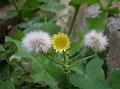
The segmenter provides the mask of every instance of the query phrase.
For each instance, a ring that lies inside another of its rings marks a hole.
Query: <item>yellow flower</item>
[[[52,38],[52,42],[53,48],[57,51],[55,52],[60,52],[60,53],[67,50],[70,46],[70,41],[67,35],[63,33],[57,33],[59,34],[54,34]]]

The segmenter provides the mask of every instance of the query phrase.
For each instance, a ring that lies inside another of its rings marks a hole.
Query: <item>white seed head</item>
[[[116,31],[120,29],[120,18],[111,17],[109,18],[108,19],[108,27],[109,31]]]
[[[95,51],[100,51],[98,52],[105,50],[107,45],[108,45],[108,41],[106,35],[105,37],[102,33],[98,33],[94,30],[85,35],[84,40],[85,47],[86,46],[90,48]]]
[[[37,54],[43,52],[48,52],[48,51],[51,47],[51,37],[47,32],[39,31],[34,31],[29,33],[23,38],[22,42],[22,46],[29,52],[33,52],[33,51],[37,53]]]
[[[89,18],[95,18],[101,13],[100,9],[100,5],[98,4],[94,4],[90,6],[89,6],[86,12],[85,16]]]

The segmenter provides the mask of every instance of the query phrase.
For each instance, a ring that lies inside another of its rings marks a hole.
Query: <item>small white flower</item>
[[[84,42],[85,46],[89,47],[90,48],[95,51],[101,51],[105,50],[106,46],[108,45],[108,41],[106,35],[105,37],[102,33],[98,33],[94,30],[85,35]]]
[[[39,31],[34,31],[29,33],[23,38],[22,42],[22,46],[29,52],[33,52],[33,51],[37,53],[46,52],[51,48],[51,37],[47,32]]]
[[[94,4],[90,6],[89,6],[86,12],[85,16],[89,18],[95,18],[101,13],[100,9],[100,5],[98,4]]]

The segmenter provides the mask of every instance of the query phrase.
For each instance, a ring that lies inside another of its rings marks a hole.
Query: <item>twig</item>
[[[76,19],[78,12],[78,8],[76,8],[75,11],[73,18],[71,23],[70,28],[68,32],[69,37],[70,36],[73,28],[74,23]]]

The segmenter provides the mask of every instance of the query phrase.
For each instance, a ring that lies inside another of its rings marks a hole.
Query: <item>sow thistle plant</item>
[[[96,88],[96,84],[100,84],[97,78],[101,76],[101,70],[103,62],[99,56],[99,53],[103,52],[106,48],[108,45],[108,40],[106,36],[102,33],[101,32],[97,32],[96,29],[93,29],[82,36],[82,39],[76,43],[73,43],[75,42],[71,40],[69,34],[60,32],[56,32],[55,34],[52,34],[48,32],[44,32],[43,30],[36,30],[28,32],[23,38],[21,42],[21,46],[17,48],[19,48],[17,53],[21,58],[24,57],[30,59],[31,59],[32,65],[31,78],[32,76],[33,81],[34,81],[41,84],[48,85],[49,85],[51,89],[70,89],[70,87],[73,89],[75,89],[71,87],[76,87],[84,89],[94,89],[94,88],[98,89],[102,89],[102,85],[100,88]],[[81,52],[87,49],[87,52],[84,53],[84,57]],[[81,65],[84,69],[85,70],[81,70]],[[109,87],[107,84],[103,87]],[[83,84],[83,82],[86,82],[86,84]],[[89,55],[87,54],[89,50]],[[93,74],[95,70],[95,72],[97,73]],[[88,73],[86,72],[90,72],[90,74]],[[98,82],[94,82],[94,81],[98,81]],[[76,48],[73,47],[76,46]],[[95,85],[93,84],[96,83]],[[90,85],[85,85],[88,84]],[[105,88],[108,89],[110,88]],[[95,75],[95,79],[94,77]],[[92,83],[92,87],[91,85]]]
[[[30,32],[23,38],[22,43],[22,47],[26,49],[29,53],[33,53],[43,55],[47,58],[52,62],[54,63],[62,66],[64,70],[64,73],[69,73],[71,72],[71,68],[76,64],[78,63],[76,62],[81,62],[81,60],[79,61],[74,62],[70,61],[72,60],[67,52],[70,48],[71,47],[71,43],[70,39],[67,34],[60,32],[57,34],[52,35],[54,36],[50,36],[49,33],[41,31],[34,31]],[[94,30],[88,33],[84,36],[84,46],[89,48],[93,50],[96,54],[96,52],[100,52],[104,50],[106,49],[104,48],[106,48],[108,44],[108,40],[107,40],[106,36],[105,36],[101,33],[99,33]],[[47,54],[52,48],[53,46],[54,51],[59,54],[63,56],[63,60],[62,62],[58,62],[58,61],[53,59],[52,56],[51,56]],[[94,55],[91,56],[83,58],[83,60],[86,60],[94,56]],[[74,55],[73,58],[75,57]]]
[[[4,41],[4,37],[1,36],[3,40],[2,45],[0,43],[0,89],[24,89],[22,88],[30,89],[34,88],[35,89],[41,89],[41,85],[46,89],[120,89],[120,85],[119,83],[120,79],[119,74],[120,76],[120,72],[117,67],[116,71],[109,69],[109,64],[107,68],[107,65],[105,59],[107,52],[106,50],[108,45],[108,41],[107,37],[103,33],[108,23],[108,30],[114,29],[119,30],[119,25],[118,27],[120,21],[115,21],[119,18],[116,18],[119,14],[120,10],[112,5],[113,4],[118,2],[120,0],[108,0],[104,3],[101,2],[101,0],[25,0],[24,6],[18,6],[20,2],[15,2],[18,0],[11,0],[16,9],[16,11],[8,13],[8,17],[2,22],[10,22],[14,19],[17,19],[15,24],[11,23],[13,26],[11,29],[7,29],[6,27],[8,24],[4,26],[4,24],[1,25],[2,27],[1,31],[6,29],[6,35],[12,35],[5,38],[5,43]],[[18,28],[17,34],[12,34],[15,26]],[[76,33],[78,40],[73,41],[75,34],[71,33]],[[63,1],[68,2],[64,6]],[[115,17],[116,20],[112,20],[115,19],[110,17]],[[29,32],[23,36],[25,32]],[[65,29],[66,31],[61,32]],[[108,80],[110,76],[110,81]]]

